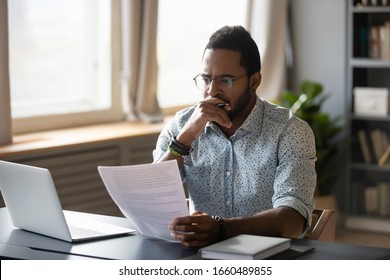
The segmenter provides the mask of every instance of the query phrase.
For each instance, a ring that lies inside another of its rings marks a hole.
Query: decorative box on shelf
[[[385,116],[389,115],[390,111],[390,106],[389,89],[380,87],[354,87],[354,115],[371,116]]]

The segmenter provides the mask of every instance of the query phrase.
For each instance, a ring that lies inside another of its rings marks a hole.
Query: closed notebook
[[[208,246],[204,247],[199,250],[199,254],[202,258],[209,259],[219,259],[242,260],[265,259],[289,249],[291,246],[290,239],[284,238],[264,236],[248,235],[242,234]]]

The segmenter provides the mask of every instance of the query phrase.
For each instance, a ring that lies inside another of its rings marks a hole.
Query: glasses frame
[[[200,73],[193,78],[193,79],[197,88],[201,90],[205,90],[209,88],[212,82],[213,81],[217,81],[217,85],[218,83],[217,79],[227,78],[231,79],[232,83],[231,82],[231,86],[228,86],[229,91],[233,86],[233,84],[235,81],[247,76],[248,76],[247,74],[241,75],[243,76],[235,77],[231,77],[226,75],[222,75],[214,77],[215,78],[210,78],[206,76],[203,76],[203,78],[207,78],[209,81],[208,85],[207,86],[203,88],[199,86],[197,82],[196,83],[197,78],[203,75],[203,73]]]

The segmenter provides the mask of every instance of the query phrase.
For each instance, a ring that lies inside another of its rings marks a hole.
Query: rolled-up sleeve
[[[304,230],[308,229],[311,223],[311,216],[314,206],[314,193],[317,179],[315,169],[316,155],[315,140],[313,132],[309,125],[305,122],[293,116],[280,137],[278,153],[278,164],[274,184],[273,207],[285,206],[293,208],[306,218],[306,225]]]

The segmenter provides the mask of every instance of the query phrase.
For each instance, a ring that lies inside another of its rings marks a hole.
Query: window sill
[[[162,123],[151,124],[139,122],[121,122],[104,124],[71,128],[32,133],[14,135],[12,144],[0,146],[0,159],[18,156],[22,156],[39,152],[43,152],[66,149],[85,145],[106,143],[105,142],[121,141],[132,138],[145,136],[159,134],[171,117],[167,117]]]

